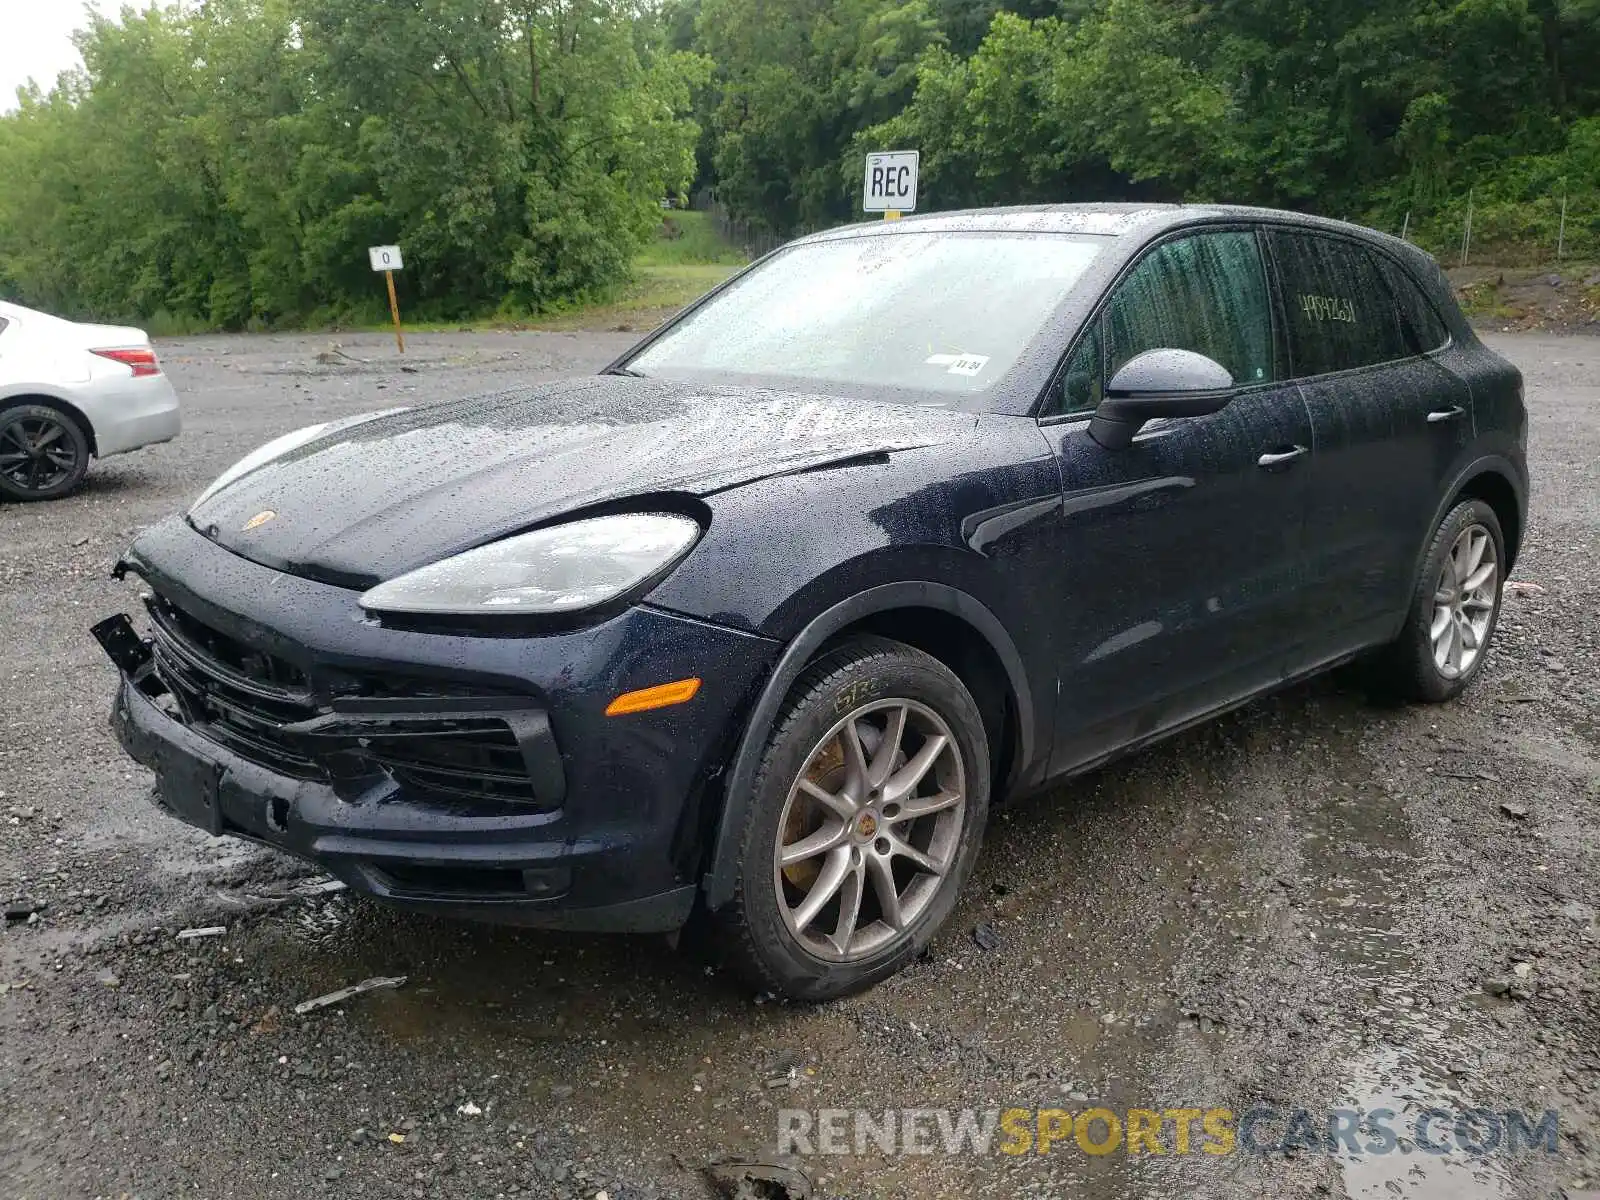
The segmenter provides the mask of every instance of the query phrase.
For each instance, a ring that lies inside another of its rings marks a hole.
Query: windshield
[[[791,247],[741,278],[627,362],[628,369],[642,375],[685,380],[840,385],[852,392],[893,389],[925,403],[981,409],[981,398],[997,386],[1079,280],[1104,244],[1103,240],[1047,234],[927,233],[845,238]]]

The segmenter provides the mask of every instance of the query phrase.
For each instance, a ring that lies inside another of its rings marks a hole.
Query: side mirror
[[[1137,432],[1151,419],[1192,417],[1217,412],[1231,400],[1235,384],[1230,372],[1213,360],[1195,352],[1173,349],[1156,349],[1138,355],[1123,366],[1111,380],[1089,426],[1089,435],[1108,451],[1128,448]]]

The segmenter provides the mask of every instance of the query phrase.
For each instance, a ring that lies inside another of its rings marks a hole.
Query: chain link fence
[[[704,212],[719,235],[741,248],[752,261],[770,252],[811,230],[804,230],[789,236],[780,235],[733,218],[716,197],[715,189],[701,189],[691,196],[691,208]]]
[[[1419,204],[1406,210],[1389,230],[1423,247],[1449,267],[1476,265],[1521,266],[1600,261],[1600,191],[1561,188],[1539,194],[1508,197],[1476,191],[1432,205]]]
[[[1568,263],[1600,263],[1600,190],[1561,188],[1540,194],[1509,199],[1477,192],[1432,203],[1420,203],[1394,212],[1378,226],[1422,246],[1447,267],[1474,265],[1522,266]],[[755,259],[812,230],[783,236],[732,217],[716,196],[715,189],[705,188],[692,194],[690,207],[705,212],[718,233]]]

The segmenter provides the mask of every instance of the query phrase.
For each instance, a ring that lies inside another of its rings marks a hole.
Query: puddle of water
[[[1366,990],[1366,1000],[1354,1011],[1329,1006],[1325,1031],[1358,1047],[1340,1065],[1342,1107],[1367,1113],[1388,1109],[1396,1143],[1388,1152],[1339,1152],[1335,1158],[1349,1200],[1456,1200],[1468,1196],[1491,1200],[1512,1195],[1506,1158],[1473,1158],[1453,1145],[1448,1155],[1431,1154],[1411,1140],[1424,1113],[1433,1108],[1454,1113],[1478,1106],[1452,1074],[1491,1034],[1480,1013],[1435,1006],[1428,994],[1429,976],[1403,932],[1407,901],[1415,896],[1420,863],[1409,835],[1403,804],[1376,784],[1353,738],[1337,737],[1330,748],[1335,787],[1321,792],[1307,811],[1302,846],[1304,871],[1320,883],[1307,898],[1303,913],[1321,955],[1336,961],[1339,976]],[[1453,1126],[1438,1120],[1428,1132],[1434,1145],[1450,1142]],[[1355,1139],[1363,1146],[1378,1144],[1368,1131]]]
[[[1349,1200],[1389,1200],[1397,1196],[1413,1200],[1460,1200],[1465,1197],[1488,1199],[1511,1196],[1510,1182],[1502,1159],[1474,1159],[1457,1150],[1449,1156],[1431,1156],[1405,1140],[1390,1155],[1342,1153],[1337,1160]],[[1397,1131],[1414,1129],[1416,1121],[1429,1107],[1456,1110],[1473,1107],[1461,1092],[1443,1083],[1423,1055],[1399,1046],[1381,1043],[1347,1064],[1350,1083],[1344,1101],[1349,1107],[1366,1110],[1387,1109],[1397,1115],[1389,1126]],[[1438,1145],[1450,1139],[1450,1127],[1441,1122],[1429,1130],[1430,1141]]]
[[[1169,1067],[1176,1057],[1220,1036],[1220,1026],[1201,1027],[1179,1011],[1178,964],[1197,954],[1221,963],[1242,952],[1235,939],[1253,804],[1282,803],[1250,789],[1251,764],[1235,752],[1241,726],[1237,723],[1192,735],[1001,811],[964,900],[932,950],[937,987],[921,971],[883,984],[864,1001],[873,1011],[981,1048],[990,1057],[983,1070],[969,1060],[949,1100],[929,1081],[899,1102],[913,1104],[1110,1110],[1225,1105],[1221,1072],[1214,1067],[1174,1084]],[[855,1195],[1117,1197],[1195,1196],[1197,1183],[1219,1170],[1251,1171],[1257,1165],[1175,1154],[1169,1127],[1164,1154],[1085,1154],[1072,1143],[1044,1155],[863,1164],[846,1174]],[[1003,940],[993,953],[977,949],[971,931],[980,920],[992,924]]]

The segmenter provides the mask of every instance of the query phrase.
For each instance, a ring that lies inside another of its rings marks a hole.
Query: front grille
[[[172,692],[186,720],[199,731],[248,759],[299,779],[327,780],[328,772],[318,760],[311,740],[284,732],[283,726],[311,719],[320,713],[304,673],[286,661],[256,651],[200,622],[160,597],[152,597],[147,605],[151,616],[152,649],[157,673]]]
[[[540,806],[521,747],[506,720],[491,715],[431,718],[422,713],[377,723],[345,722],[328,732],[302,732],[288,727],[335,714],[332,704],[319,697],[309,674],[281,657],[257,650],[208,625],[158,595],[149,598],[151,644],[157,675],[171,692],[185,721],[195,730],[243,758],[290,777],[362,788],[387,776],[407,794],[487,813],[512,812]],[[330,674],[328,693],[366,698],[472,699],[510,694],[415,680],[409,676]]]
[[[176,642],[203,655],[213,664],[244,681],[289,694],[309,693],[309,683],[305,674],[295,665],[279,657],[253,649],[194,618],[177,606],[158,596],[151,596],[148,606],[155,624]]]

